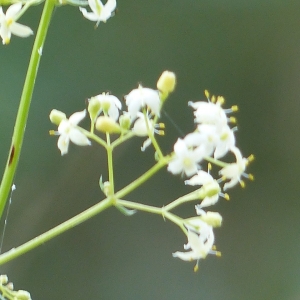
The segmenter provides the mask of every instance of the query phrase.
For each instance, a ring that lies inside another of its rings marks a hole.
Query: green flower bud
[[[93,97],[89,99],[88,111],[90,116],[90,118],[93,124],[95,122],[98,115],[101,107],[101,103],[94,97]]]
[[[107,133],[120,133],[121,131],[121,129],[118,123],[117,123],[112,119],[110,117],[104,116],[100,116],[99,118],[98,116],[96,123],[95,128],[99,131]]]
[[[51,122],[56,125],[59,126],[59,124],[60,124],[62,120],[66,120],[67,119],[66,114],[58,110],[54,109],[50,112],[50,113],[49,117]]]

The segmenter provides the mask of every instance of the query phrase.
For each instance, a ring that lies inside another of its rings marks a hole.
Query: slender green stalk
[[[89,219],[113,205],[113,199],[107,198],[72,218],[50,230],[31,240],[18,247],[12,249],[0,255],[0,265],[1,265],[20,256],[44,243],[70,229]]]
[[[34,86],[37,73],[41,56],[41,51],[43,47],[45,40],[51,17],[55,4],[55,0],[46,0],[40,22],[33,48],[25,81],[22,93],[13,133],[11,146],[6,166],[1,183],[0,190],[0,218],[2,216],[14,178],[16,171],[21,151],[25,130],[27,120]]]
[[[110,192],[113,196],[114,192],[114,179],[113,164],[113,160],[112,153],[113,149],[112,149],[110,140],[110,136],[107,132],[106,136],[107,138],[107,152],[108,168],[109,178],[110,188]]]

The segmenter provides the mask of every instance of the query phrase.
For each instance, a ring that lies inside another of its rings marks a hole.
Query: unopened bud
[[[176,84],[176,78],[175,73],[168,71],[164,71],[160,77],[157,83],[157,89],[163,93],[168,93],[173,92]]]
[[[206,213],[201,215],[200,218],[209,225],[211,225],[213,227],[220,227],[222,223],[222,217],[219,213],[215,212],[213,212],[207,211]]]
[[[112,119],[109,117],[105,116],[101,116],[97,118],[97,119],[95,128],[99,131],[107,133],[120,133],[121,129],[118,123],[117,123]]]
[[[93,124],[95,122],[100,110],[101,106],[100,102],[94,97],[93,97],[89,99],[88,110],[90,117],[90,118]]]
[[[31,296],[29,292],[23,290],[19,290],[19,292],[18,290],[14,296],[15,298],[13,299],[24,300],[31,300]]]
[[[59,124],[60,124],[62,120],[66,120],[67,119],[66,114],[58,110],[54,109],[50,112],[50,113],[49,117],[51,122],[56,125],[59,126]]]
[[[131,119],[129,114],[127,113],[124,114],[119,117],[119,119],[120,127],[124,130],[129,130],[129,129],[131,125]]]

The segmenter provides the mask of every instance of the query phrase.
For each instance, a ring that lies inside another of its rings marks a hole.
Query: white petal
[[[58,140],[58,141],[57,145],[61,152],[61,155],[63,155],[67,153],[68,151],[69,142],[69,138],[68,135],[61,135]]]
[[[69,118],[69,123],[73,125],[77,125],[86,115],[86,110],[84,110],[82,111],[73,113]]]
[[[6,14],[6,18],[8,19],[12,18],[13,19],[16,14],[18,14],[22,7],[22,3],[21,2],[17,2],[19,3],[16,3],[12,5],[7,9]]]
[[[91,145],[91,143],[85,135],[79,130],[75,128],[72,128],[69,133],[70,140],[75,144],[82,146],[89,145]]]
[[[82,12],[83,16],[89,20],[94,21],[98,21],[99,17],[97,15],[92,12],[87,12],[87,10],[85,8],[79,7],[79,10]]]
[[[97,0],[88,0],[89,5],[94,14],[98,16],[98,17],[100,16],[103,9],[103,5],[101,1]]]
[[[111,13],[115,10],[116,6],[116,0],[108,0],[106,4],[105,5],[105,9]]]
[[[191,261],[195,259],[194,254],[192,251],[186,252],[180,252],[178,251],[172,254],[174,256],[172,257],[177,257],[185,261]]]
[[[20,37],[27,37],[33,34],[33,32],[30,27],[29,27],[15,22],[11,24],[10,29],[13,34]]]

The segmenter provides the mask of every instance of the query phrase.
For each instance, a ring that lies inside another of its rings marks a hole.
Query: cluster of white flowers
[[[188,243],[184,246],[185,252],[176,252],[172,255],[186,261],[197,260],[195,270],[197,270],[199,260],[210,254],[220,255],[220,252],[214,249],[214,235],[213,228],[221,226],[222,218],[218,212],[205,211],[202,209],[216,204],[220,196],[228,200],[230,196],[223,192],[239,183],[244,186],[241,177],[247,177],[251,179],[252,175],[244,173],[249,160],[243,157],[240,150],[236,147],[234,134],[236,127],[230,128],[229,123],[235,123],[235,118],[227,116],[238,109],[234,106],[227,110],[222,108],[224,97],[210,97],[206,90],[207,101],[189,102],[194,111],[196,130],[177,140],[174,146],[174,152],[168,156],[167,168],[170,173],[189,177],[185,181],[185,185],[199,186],[196,191],[192,193],[193,200],[201,200],[201,203],[195,206],[197,216],[187,219],[181,219],[187,233]],[[122,138],[135,136],[148,137],[141,148],[143,152],[152,142],[156,151],[154,134],[163,135],[163,124],[157,123],[163,102],[175,86],[176,82],[174,72],[164,71],[157,83],[157,90],[144,87],[140,85],[124,96],[127,111],[122,111],[122,103],[116,96],[104,93],[91,97],[88,104],[88,110],[91,122],[91,130],[87,131],[77,125],[86,116],[86,110],[74,113],[68,120],[63,112],[53,110],[50,115],[51,122],[58,125],[58,132],[52,131],[52,134],[60,135],[57,143],[62,155],[67,154],[70,141],[78,145],[91,145],[91,140],[99,141],[98,136],[94,134],[94,128],[100,132],[117,134]],[[220,167],[219,178],[215,179],[209,172],[201,170],[200,164],[203,160]],[[230,163],[220,161],[221,157],[225,156],[229,151],[236,157],[236,162]],[[105,145],[104,139],[101,143]]]
[[[127,108],[127,111],[121,112],[122,108],[122,103],[116,96],[104,93],[91,97],[89,100],[88,110],[92,124],[98,131],[106,133],[117,133],[124,134],[130,132],[137,136],[144,136],[148,137],[141,148],[144,150],[152,143],[149,135],[156,133],[163,136],[163,124],[156,124],[156,120],[160,113],[161,102],[160,95],[160,91],[144,87],[139,84],[138,88],[134,89],[124,97]],[[72,114],[68,120],[64,113],[54,109],[50,114],[50,119],[54,124],[58,125],[58,131],[50,131],[51,134],[60,135],[58,142],[58,147],[62,155],[67,154],[70,141],[78,145],[91,145],[90,141],[85,134],[83,129],[77,125],[86,116],[86,110]],[[168,78],[167,71],[162,74]]]
[[[16,2],[9,7],[6,11],[6,13],[3,12],[2,6],[0,6],[0,35],[3,44],[10,44],[11,35],[13,34],[20,37],[27,37],[33,34],[33,32],[30,27],[20,24],[16,22],[21,15],[22,6],[22,2]],[[96,21],[96,28],[100,22],[106,22],[109,18],[113,16],[116,8],[116,0],[108,0],[105,5],[99,0],[88,0],[88,3],[92,12],[88,12],[85,8],[79,6],[79,9],[82,13],[85,18],[92,21]],[[73,5],[80,5],[80,3],[73,0],[58,0],[58,3],[61,4],[69,3]],[[36,2],[32,0],[32,5]],[[37,0],[36,3],[41,2]]]
[[[195,122],[197,126],[195,131],[186,135],[183,139],[178,139],[174,146],[174,156],[168,166],[168,170],[174,174],[182,174],[189,177],[195,175],[189,179],[185,180],[185,184],[195,186],[201,186],[204,196],[200,204],[195,206],[196,211],[200,218],[184,223],[188,231],[188,244],[183,247],[192,251],[187,252],[175,252],[173,256],[178,257],[184,260],[197,260],[197,264],[195,268],[198,269],[198,263],[199,259],[204,258],[209,254],[213,254],[220,255],[220,252],[214,250],[214,240],[213,227],[220,226],[222,218],[218,213],[205,212],[202,208],[216,204],[220,195],[228,200],[229,198],[228,194],[222,193],[221,183],[228,180],[223,186],[223,191],[234,186],[239,182],[243,188],[244,183],[241,179],[242,176],[252,179],[253,175],[245,173],[246,166],[253,156],[247,159],[242,156],[241,152],[235,145],[235,138],[234,133],[236,127],[230,129],[229,122],[235,122],[235,118],[228,118],[228,114],[237,110],[237,106],[234,106],[229,109],[224,109],[220,106],[224,103],[224,98],[220,96],[209,98],[209,93],[205,91],[208,101],[189,102],[189,104],[194,110]],[[214,179],[212,175],[200,169],[200,162],[206,160],[223,166],[219,172],[220,178]],[[232,163],[225,163],[218,160],[229,152],[232,152],[236,158],[236,162]],[[214,222],[215,219],[220,220],[220,222]]]

